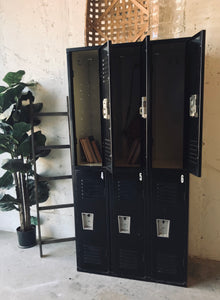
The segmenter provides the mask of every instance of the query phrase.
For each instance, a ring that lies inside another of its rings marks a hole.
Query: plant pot
[[[36,228],[33,224],[31,227],[31,229],[25,231],[21,231],[19,226],[16,230],[17,230],[18,242],[18,246],[21,248],[29,248],[35,246],[37,244],[36,239]]]

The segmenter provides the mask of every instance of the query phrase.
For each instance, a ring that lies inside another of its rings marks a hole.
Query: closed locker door
[[[111,223],[111,271],[114,275],[133,278],[144,278],[144,204],[142,190],[142,185],[143,183],[139,173],[134,170],[120,169],[115,171],[114,177],[112,177],[112,194],[110,207],[111,213],[110,219]]]
[[[151,261],[152,275],[153,280],[181,285],[186,285],[187,273],[187,254],[188,220],[188,175],[180,170],[157,170],[152,171],[152,186],[151,225],[152,229],[151,233],[152,257]]]
[[[93,167],[94,168],[79,169],[75,171],[75,212],[76,236],[77,258],[77,266],[79,271],[82,271],[98,273],[109,273],[109,236],[108,225],[107,204],[106,178],[102,169]]]

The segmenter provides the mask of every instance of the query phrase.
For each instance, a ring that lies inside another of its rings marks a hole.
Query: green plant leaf
[[[24,122],[29,123],[31,122],[30,117],[30,105],[24,105],[21,107],[21,111],[18,118],[16,116],[16,120],[18,120]],[[32,104],[32,106],[34,114],[40,112],[43,106],[43,104],[41,103],[35,103],[37,104]],[[39,124],[40,122],[35,116],[34,119],[34,126]],[[13,113],[13,117],[14,119],[14,115]]]
[[[30,135],[18,146],[17,151],[17,155],[22,155],[26,157],[32,157],[32,150],[31,135]],[[37,150],[37,147],[41,146],[45,146],[46,139],[45,135],[42,134],[41,131],[38,131],[34,133],[34,144],[35,148],[36,156],[43,151],[41,151]]]
[[[0,144],[0,154],[5,153],[10,153],[10,154],[14,151],[10,149],[6,146],[2,144]]]
[[[16,172],[27,173],[32,170],[32,168],[31,163],[22,163],[24,162],[20,159],[8,159],[7,161],[3,163],[2,168],[9,171],[13,173]]]
[[[38,225],[38,221],[37,217],[33,216],[31,216],[31,224],[37,226]]]
[[[38,184],[38,202],[41,203],[45,202],[48,199],[49,195],[49,187],[47,182],[43,181],[39,181]],[[36,204],[35,197],[35,183],[33,179],[29,179],[27,183],[28,192],[31,205],[35,205]]]
[[[4,112],[0,114],[0,120],[8,120],[10,117],[14,108],[14,105],[16,104],[11,104],[11,106],[7,108]]]
[[[0,94],[0,101],[1,111],[4,112],[7,108],[11,106],[11,104],[16,103],[21,96],[22,94],[22,92],[26,85],[23,83],[19,83],[11,87],[9,87],[4,91],[1,93]]]
[[[25,134],[31,129],[31,125],[24,122],[18,122],[20,123],[15,123],[13,127],[13,136],[16,140],[20,142]]]
[[[29,136],[18,146],[17,151],[17,155],[23,155],[25,157],[29,157],[31,155],[32,151],[31,140]]]
[[[13,154],[13,149],[14,151],[15,145],[19,144],[17,143],[19,142],[10,135],[7,135],[0,133],[0,146],[3,152],[8,152],[12,154]]]
[[[1,203],[1,200],[0,203],[0,210],[3,211],[10,211],[15,209],[16,211],[17,209],[17,207],[12,203],[11,202],[7,203]]]
[[[21,101],[25,101],[29,100],[30,102],[34,102],[34,98],[35,99],[31,91],[27,91],[26,93],[23,93],[19,100]]]
[[[7,135],[11,135],[13,130],[13,127],[10,125],[4,122],[0,121],[0,133],[6,134]]]
[[[10,189],[13,185],[13,177],[11,173],[12,172],[6,171],[2,177],[0,179],[0,188],[5,188]]]
[[[45,157],[49,155],[51,151],[52,150],[40,150],[42,151],[37,151],[36,155],[36,159],[38,159],[40,157]]]
[[[3,203],[10,203],[19,204],[19,203],[16,198],[15,198],[12,196],[8,194],[1,193],[0,196],[0,201],[1,205]]]
[[[0,93],[6,90],[7,88],[8,87],[2,86],[0,86]]]
[[[35,148],[36,147],[41,146],[45,146],[46,139],[45,135],[42,134],[41,131],[38,131],[34,133]]]
[[[15,84],[21,81],[22,78],[25,73],[25,71],[21,70],[20,70],[16,72],[11,72],[7,73],[3,79],[3,81],[7,83],[10,87],[13,84]]]

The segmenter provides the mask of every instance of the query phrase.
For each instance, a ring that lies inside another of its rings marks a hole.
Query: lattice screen
[[[90,46],[102,44],[111,39],[112,43],[117,43],[134,42],[142,39],[146,36],[149,29],[149,0],[87,0],[86,30],[86,45]]]

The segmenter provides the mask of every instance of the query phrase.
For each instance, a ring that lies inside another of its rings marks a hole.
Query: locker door
[[[151,261],[152,275],[152,279],[156,281],[181,285],[186,285],[187,273],[187,254],[188,220],[188,175],[180,170],[164,170],[154,169],[152,172],[152,205],[151,210],[152,214],[151,218],[152,234],[151,238],[152,244],[152,257]]]
[[[101,168],[94,167],[92,168],[78,168],[75,172],[74,190],[75,208],[76,239],[77,259],[77,266],[79,271],[82,271],[98,273],[108,273],[109,269],[109,239],[107,203],[107,183],[105,174]]]
[[[129,170],[121,168],[114,172],[112,179],[112,183],[113,189],[110,207],[111,211],[111,271],[113,275],[131,278],[144,278],[145,261],[144,254],[144,205],[142,189],[143,191],[143,183],[139,177],[139,174],[137,170]]]
[[[202,144],[202,124],[203,102],[203,91],[204,69],[205,43],[205,31],[202,31],[187,41],[186,50],[186,97],[185,104],[186,102],[185,115],[185,143],[184,164],[184,168],[193,174],[199,177],[201,176],[201,166]]]
[[[101,101],[102,121],[102,138],[103,160],[103,167],[111,173],[113,169],[112,164],[113,164],[112,159],[113,155],[112,150],[112,114],[111,91],[111,70],[110,65],[111,47],[111,43],[109,40],[107,43],[100,47],[99,51],[100,85],[100,97]]]

